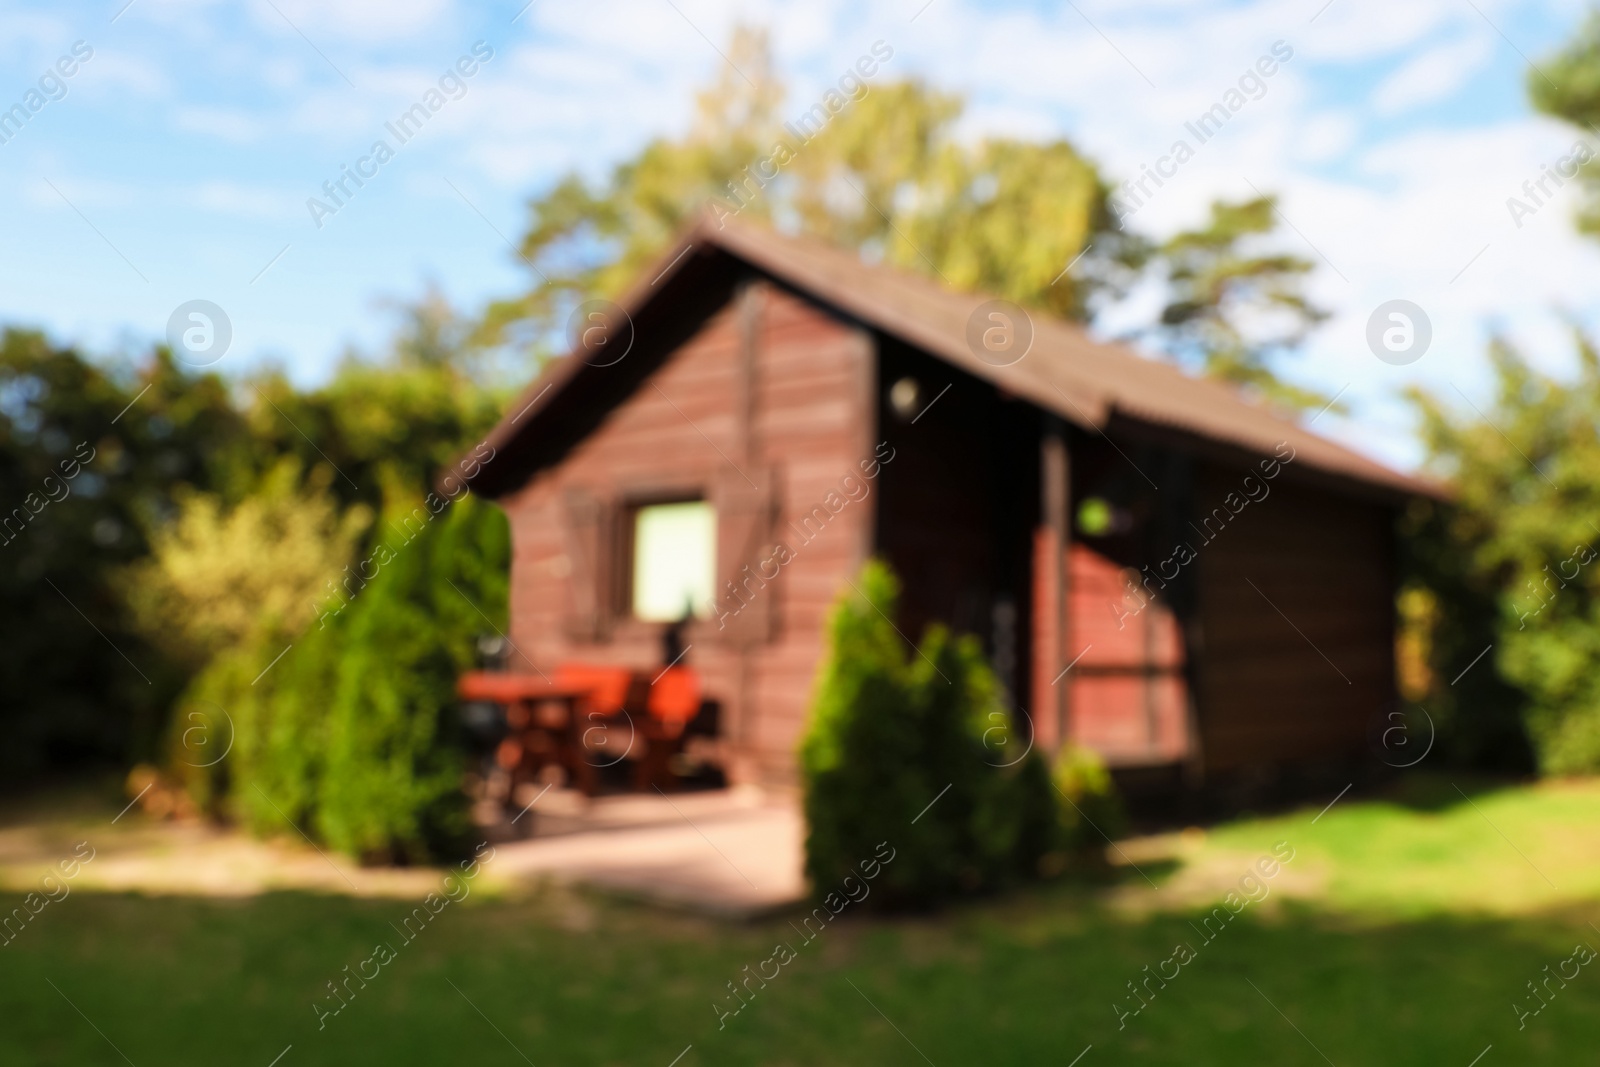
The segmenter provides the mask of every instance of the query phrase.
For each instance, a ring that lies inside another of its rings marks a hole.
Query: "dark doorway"
[[[896,570],[903,584],[898,623],[909,639],[919,641],[926,626],[935,621],[980,638],[1013,708],[1025,699],[1030,675],[1031,537],[1038,518],[1039,418],[1036,408],[915,349],[881,338],[877,386],[880,433],[896,452],[880,479],[875,550]]]

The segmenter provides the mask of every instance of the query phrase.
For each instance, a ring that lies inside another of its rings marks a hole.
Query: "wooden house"
[[[1181,771],[1190,782],[1358,754],[1394,689],[1394,531],[1397,508],[1429,488],[1243,399],[1235,390],[1088,337],[1082,328],[863,261],[854,254],[743,225],[703,220],[689,229],[618,303],[583,308],[572,354],[552,362],[489,437],[495,452],[470,483],[505,509],[513,530],[511,626],[515,670],[577,661],[647,669],[662,664],[662,628],[684,614],[687,657],[723,708],[722,731],[734,778],[790,782],[824,643],[825,614],[871,554],[887,558],[904,582],[899,628],[913,639],[935,619],[979,636],[1036,743],[1051,751],[1065,738],[1099,751],[1114,768]]]

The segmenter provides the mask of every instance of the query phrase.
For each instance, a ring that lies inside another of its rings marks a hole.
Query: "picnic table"
[[[669,667],[654,674],[621,667],[567,664],[549,674],[476,671],[461,675],[456,689],[463,700],[494,702],[505,707],[508,732],[496,752],[496,762],[518,782],[534,780],[547,765],[561,766],[570,783],[591,797],[599,785],[599,770],[627,759],[633,762],[633,787],[671,789],[677,784],[670,768],[672,757],[681,750],[686,728],[701,710],[700,677],[689,667]]]

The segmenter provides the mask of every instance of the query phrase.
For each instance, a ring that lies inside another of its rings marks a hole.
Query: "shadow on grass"
[[[1411,811],[1439,814],[1452,810],[1471,801],[1529,786],[1537,780],[1530,777],[1493,776],[1468,773],[1448,773],[1419,770],[1399,775],[1370,793],[1371,797],[1384,800]]]
[[[0,953],[0,1064],[267,1064],[292,1045],[280,1067],[316,1064],[669,1064],[691,1044],[679,1067],[705,1063],[1068,1063],[1092,1043],[1095,1063],[1452,1064],[1464,1067],[1490,1043],[1500,1064],[1582,1063],[1600,1038],[1600,976],[1586,969],[1520,1030],[1511,1005],[1580,941],[1600,946],[1600,938],[1578,911],[1507,920],[1449,916],[1376,925],[1298,905],[1254,906],[1206,939],[1198,910],[1131,919],[1107,912],[1087,885],[1061,884],[975,904],[935,917],[890,920],[847,914],[809,939],[784,917],[732,927],[552,889],[518,900],[470,900],[446,908],[409,942],[396,929],[411,904],[286,892],[230,901],[77,892],[46,910]],[[395,954],[369,981],[351,977],[381,942]],[[1150,979],[1181,943],[1195,957],[1168,980]],[[779,943],[794,955],[785,966],[770,962]]]

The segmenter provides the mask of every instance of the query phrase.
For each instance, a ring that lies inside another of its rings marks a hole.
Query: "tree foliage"
[[[1592,339],[1574,326],[1576,374],[1567,380],[1538,372],[1521,350],[1502,337],[1492,340],[1488,353],[1494,377],[1493,401],[1466,412],[1423,390],[1412,391],[1431,470],[1454,489],[1453,500],[1415,503],[1403,522],[1404,571],[1409,582],[1401,597],[1401,683],[1444,723],[1446,744],[1458,758],[1479,765],[1516,769],[1534,765],[1548,773],[1594,772],[1600,765],[1600,602],[1595,553],[1600,550],[1600,446],[1600,362]],[[1527,86],[1534,107],[1573,125],[1585,145],[1600,118],[1600,15],[1591,15],[1563,48],[1530,68]],[[1589,194],[1577,221],[1581,231],[1600,233],[1600,186],[1592,163],[1576,175]]]
[[[1042,143],[992,137],[972,144],[955,136],[964,102],[917,79],[894,79],[882,71],[808,140],[785,128],[782,103],[786,95],[773,70],[764,34],[742,28],[729,46],[730,65],[698,99],[696,121],[683,138],[656,138],[595,185],[573,173],[530,202],[530,224],[518,251],[538,282],[528,293],[490,308],[482,338],[559,336],[564,316],[582,298],[617,295],[694,215],[710,204],[714,213],[774,224],[785,230],[860,251],[866,257],[935,276],[960,289],[985,290],[1068,317],[1083,318],[1090,298],[1127,274],[1126,263],[1137,245],[1114,228],[1104,183],[1093,165],[1064,140]],[[778,173],[769,181],[753,176],[762,164]],[[1068,264],[1087,251],[1077,270],[1063,274]]]
[[[176,516],[153,529],[150,554],[125,572],[123,585],[135,622],[151,643],[162,647],[177,661],[198,667],[226,649],[299,634],[312,620],[326,582],[350,561],[370,521],[370,512],[361,504],[343,510],[328,488],[335,472],[323,465],[303,479],[297,459],[285,456],[267,474],[256,489],[231,508],[218,496],[182,486],[175,492]]]
[[[354,565],[368,565],[393,528],[373,525],[372,515],[410,513],[442,473],[481,438],[499,415],[504,395],[478,382],[485,370],[463,346],[467,324],[432,290],[405,311],[389,351],[376,357],[348,354],[327,383],[302,389],[271,369],[233,380],[183,370],[160,348],[137,363],[90,359],[32,333],[11,330],[0,337],[0,487],[17,506],[0,544],[11,560],[0,572],[0,676],[9,686],[0,717],[9,734],[0,762],[8,774],[82,765],[84,761],[157,762],[181,781],[201,809],[274,829],[291,822],[355,854],[411,859],[447,850],[462,831],[459,749],[452,738],[453,681],[477,637],[504,608],[506,550],[503,518],[470,500],[422,512],[436,517],[348,602],[332,595]]]
[[[1299,347],[1313,328],[1327,317],[1327,312],[1312,303],[1303,287],[1315,264],[1301,257],[1259,249],[1259,242],[1276,228],[1276,197],[1264,196],[1240,202],[1213,201],[1208,221],[1202,227],[1178,233],[1158,246],[1154,259],[1168,287],[1169,298],[1152,333],[1181,362],[1212,377],[1239,385],[1280,405],[1295,409],[1325,404],[1329,398],[1282,381],[1273,367]]]
[[[1591,339],[1575,330],[1578,374],[1568,382],[1538,372],[1511,343],[1497,339],[1490,351],[1496,386],[1493,404],[1459,415],[1435,396],[1413,392],[1434,469],[1453,484],[1457,496],[1449,505],[1428,505],[1413,520],[1412,553],[1445,609],[1434,614],[1445,637],[1437,643],[1438,677],[1453,678],[1492,643],[1491,655],[1444,696],[1466,709],[1462,725],[1477,757],[1517,759],[1518,703],[1540,768],[1553,774],[1600,770],[1600,566],[1594,565],[1600,542],[1600,378],[1600,358]]]
[[[467,496],[452,504],[409,542],[397,544],[373,579],[358,590],[346,609],[299,636],[278,662],[282,644],[264,640],[232,648],[199,676],[183,710],[201,716],[228,708],[235,739],[228,761],[212,773],[190,776],[201,795],[260,830],[294,834],[301,827],[334,847],[367,860],[419,862],[451,855],[461,847],[468,827],[461,779],[466,769],[454,717],[456,677],[473,665],[475,638],[488,627],[505,627],[510,533],[502,513]]]
[[[328,469],[334,474],[328,488],[345,504],[361,503],[379,511],[394,494],[414,495],[432,484],[435,478],[496,423],[510,392],[481,382],[485,370],[465,342],[468,327],[431,289],[416,305],[407,308],[388,352],[376,357],[348,353],[328,382],[312,389],[297,388],[281,373],[265,372],[244,383],[239,393],[254,452],[247,485],[255,487],[281,457],[294,456],[303,470]]]
[[[124,566],[148,553],[146,527],[174,515],[183,485],[206,490],[229,484],[246,462],[248,431],[218,377],[186,375],[159,349],[137,369],[119,361],[92,362],[73,348],[53,345],[37,332],[9,329],[0,334],[0,599],[0,684],[6,695],[0,702],[0,770],[7,781],[62,765],[153,754],[166,709],[185,679],[185,669],[143,638],[122,608],[116,578]]]
[[[1591,13],[1571,39],[1552,55],[1530,66],[1527,76],[1527,88],[1531,102],[1540,111],[1566,122],[1575,127],[1583,140],[1588,141],[1600,122],[1600,11]],[[1576,177],[1584,189],[1584,198],[1576,218],[1578,230],[1591,236],[1600,235],[1600,162],[1592,159],[1579,168]]]
[[[695,122],[684,136],[655,138],[597,183],[571,173],[529,203],[529,224],[518,251],[534,282],[528,292],[490,306],[475,340],[482,345],[514,339],[554,352],[566,347],[565,318],[582,299],[617,296],[698,212],[759,222],[856,251],[865,259],[928,275],[957,290],[991,293],[1060,317],[1083,321],[1124,294],[1143,275],[1172,292],[1161,322],[1143,333],[1189,369],[1223,378],[1291,408],[1323,403],[1326,398],[1279,382],[1273,368],[1326,315],[1302,293],[1312,263],[1263,246],[1275,229],[1274,199],[1214,204],[1207,224],[1159,244],[1122,228],[1110,206],[1110,188],[1095,165],[1067,141],[959,136],[965,101],[916,78],[894,78],[891,59],[849,99],[835,92],[827,123],[801,126],[809,101],[787,106],[763,33],[739,29],[717,81],[698,96]]]

